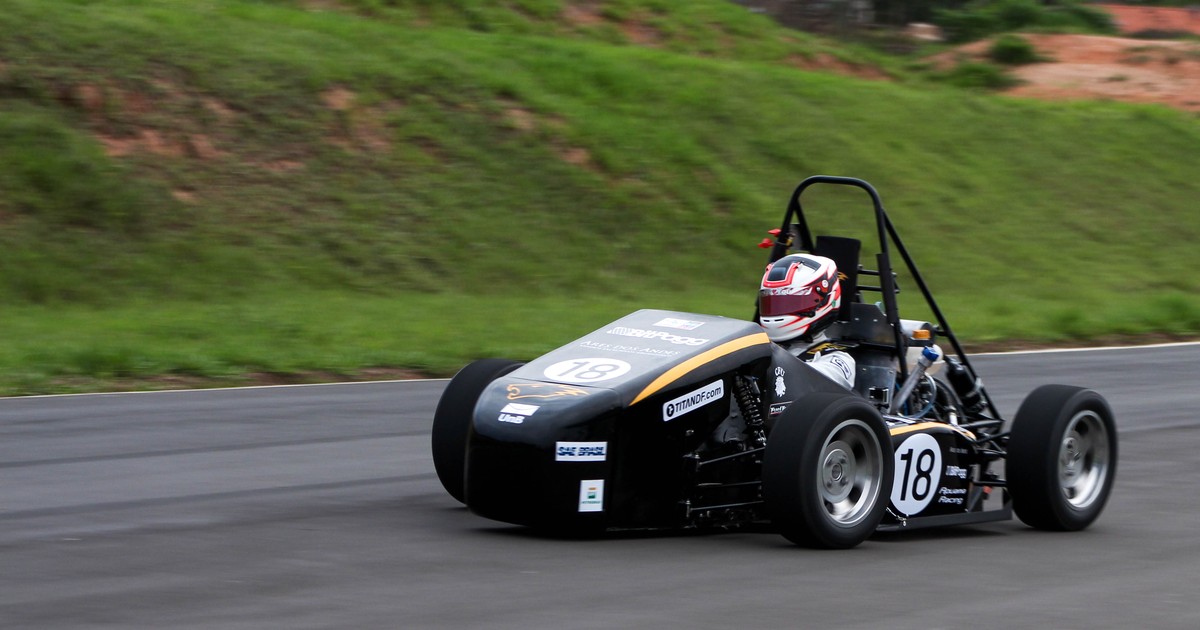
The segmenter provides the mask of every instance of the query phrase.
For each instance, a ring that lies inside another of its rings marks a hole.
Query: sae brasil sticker
[[[603,512],[604,479],[599,480],[582,480],[580,483],[580,490],[578,506],[578,512]]]
[[[718,380],[706,386],[665,403],[663,407],[663,418],[664,422],[672,420],[682,415],[707,404],[721,399],[724,393],[723,380]]]
[[[561,442],[556,442],[555,455],[555,461],[562,462],[602,462],[606,460],[607,448],[607,442]]]

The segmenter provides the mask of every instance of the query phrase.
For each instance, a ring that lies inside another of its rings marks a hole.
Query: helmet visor
[[[759,315],[771,317],[785,315],[809,313],[818,308],[825,300],[827,296],[814,291],[807,294],[771,295],[760,293],[759,300]]]

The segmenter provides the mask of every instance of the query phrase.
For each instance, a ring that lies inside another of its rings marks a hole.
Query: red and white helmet
[[[792,254],[778,260],[768,266],[761,283],[758,300],[759,322],[773,342],[784,342],[802,335],[813,336],[835,321],[841,302],[841,288],[835,263],[829,258],[805,254]]]

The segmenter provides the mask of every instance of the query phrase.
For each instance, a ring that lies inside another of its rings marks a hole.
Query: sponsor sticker
[[[835,366],[841,373],[844,379],[848,382],[853,383],[854,379],[854,373],[853,369],[843,356],[836,354],[825,357],[826,362]]]
[[[769,416],[774,417],[782,414],[786,409],[793,401],[785,401],[771,404],[769,410]]]
[[[721,399],[724,394],[723,380],[717,380],[710,384],[694,391],[667,402],[663,406],[663,422],[669,421],[698,408]]]
[[[785,373],[784,369],[781,367],[776,367],[774,373],[776,378],[774,383],[776,399],[781,398],[786,394]]]
[[[525,421],[527,417],[533,415],[540,407],[536,405],[515,403],[508,403],[501,411],[497,421],[515,424],[521,424]]]
[[[502,413],[509,413],[528,416],[533,415],[540,407],[536,405],[515,403],[508,403],[501,409]]]
[[[968,470],[962,467],[951,465],[946,466],[945,475],[948,477],[956,477],[960,479],[966,479],[968,474]]]
[[[591,340],[584,340],[578,346],[594,350],[602,350],[650,356],[672,357],[680,354],[680,351],[663,348],[650,348],[620,344],[612,344],[599,342]]]
[[[555,457],[556,462],[601,462],[606,461],[607,449],[607,442],[566,442],[561,441],[556,442]]]
[[[802,287],[796,287],[774,288],[763,289],[763,292],[768,295],[808,295],[812,293],[813,288],[809,286]]]
[[[942,504],[963,505],[967,489],[963,488],[952,488],[944,487],[939,490],[938,503]]]
[[[704,324],[704,322],[694,321],[676,318],[665,318],[653,324],[656,326],[690,331],[700,327]]]
[[[603,478],[598,480],[581,480],[578,505],[578,512],[599,512],[603,511],[604,482]]]
[[[507,400],[534,399],[553,399],[558,398],[587,396],[589,392],[583,389],[567,385],[544,383],[514,383],[506,386]]]
[[[607,334],[628,337],[650,339],[659,339],[673,344],[693,346],[700,346],[709,342],[709,339],[684,336],[666,332],[619,326],[605,331]]]

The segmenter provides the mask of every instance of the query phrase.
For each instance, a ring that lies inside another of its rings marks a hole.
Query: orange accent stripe
[[[715,360],[746,348],[757,345],[764,345],[770,343],[765,333],[758,333],[727,342],[693,357],[675,366],[658,377],[633,399],[631,405],[636,403],[658,392],[668,385],[701,366]]]
[[[940,422],[924,422],[890,429],[889,433],[893,436],[901,435],[931,427],[939,427],[959,433],[974,441],[975,438],[974,433],[956,426]]]
[[[941,423],[929,422],[922,423],[914,424],[891,429],[890,434],[894,436],[921,430],[928,427],[937,426],[946,427],[947,425]]]

